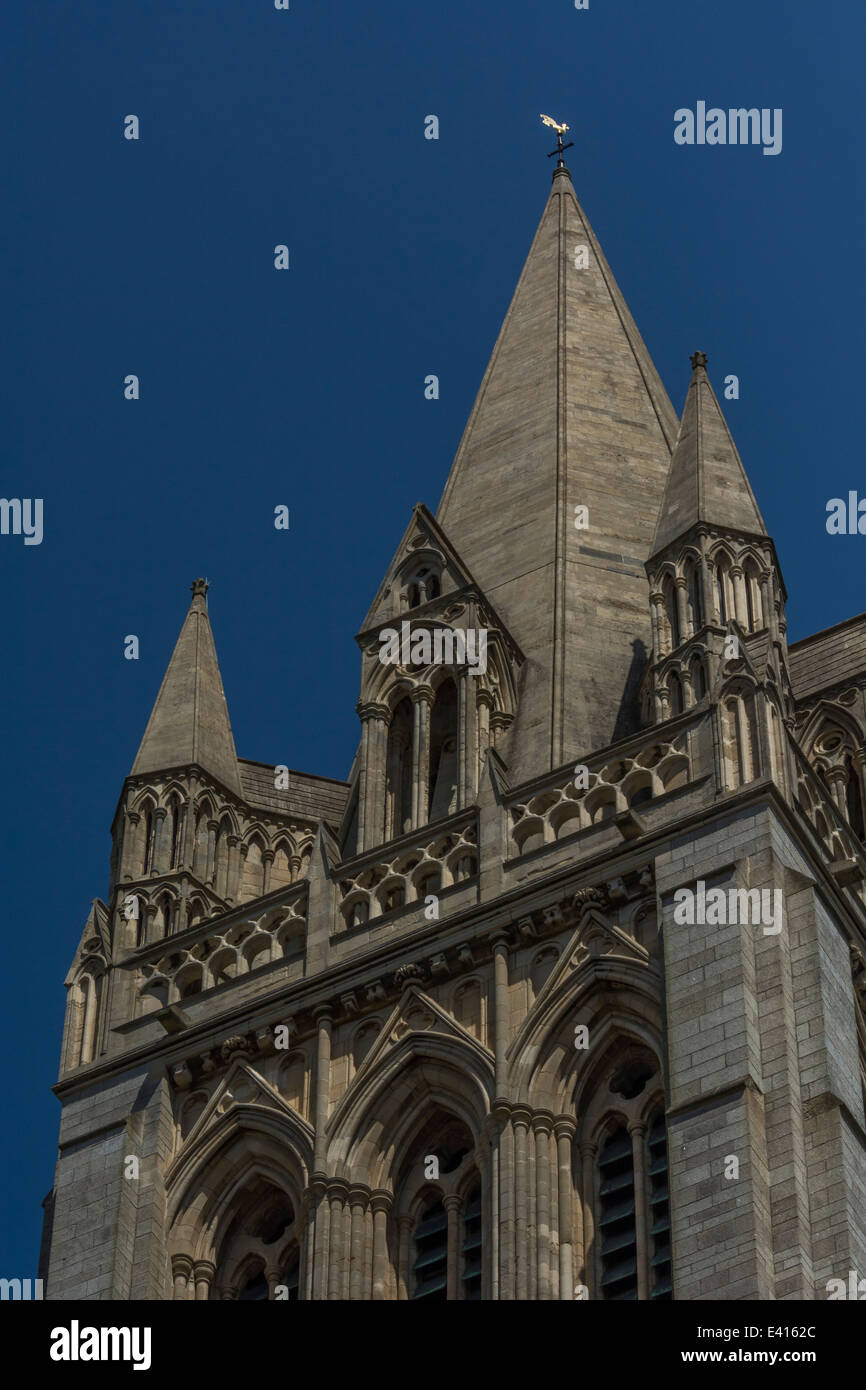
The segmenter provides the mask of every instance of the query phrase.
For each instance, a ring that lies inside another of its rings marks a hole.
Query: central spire
[[[529,659],[518,717],[510,741],[510,761],[518,776],[535,774],[628,733],[637,720],[635,693],[651,638],[644,571],[677,431],[677,417],[577,197],[563,163],[554,170],[552,189],[451,469],[437,517]]]

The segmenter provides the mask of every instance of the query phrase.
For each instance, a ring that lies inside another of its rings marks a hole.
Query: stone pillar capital
[[[560,1116],[555,1118],[554,1125],[554,1132],[557,1138],[567,1138],[572,1142],[576,1133],[576,1122],[574,1118],[569,1116]]]
[[[553,1132],[554,1124],[554,1116],[549,1112],[545,1111],[535,1112],[532,1123],[533,1129],[536,1134],[544,1134],[549,1135]]]
[[[379,719],[389,723],[391,719],[391,710],[387,704],[374,701],[359,701],[356,710],[363,722],[374,719]]]
[[[374,1215],[381,1213],[389,1213],[393,1205],[393,1195],[385,1189],[375,1189],[370,1196],[370,1206]]]

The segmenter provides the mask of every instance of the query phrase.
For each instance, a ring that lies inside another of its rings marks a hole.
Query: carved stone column
[[[311,1196],[314,1203],[314,1234],[311,1297],[315,1300],[323,1300],[327,1298],[329,1237],[330,1221],[330,1206],[326,1195],[327,1185],[323,1178],[316,1178],[311,1184]]]
[[[140,838],[138,829],[141,819],[137,812],[129,811],[125,816],[120,865],[118,876],[120,880],[128,880],[140,877],[140,858],[141,852],[139,848]]]
[[[664,595],[659,591],[654,589],[650,596],[652,631],[655,661],[661,660],[667,653],[668,647],[663,620],[664,604]]]
[[[554,1126],[557,1155],[559,1240],[559,1298],[563,1301],[572,1301],[574,1294],[574,1248],[573,1215],[572,1147],[576,1127],[574,1121],[567,1117],[557,1119]]]
[[[729,572],[734,592],[735,617],[742,628],[747,631],[749,630],[745,588],[745,578],[743,568],[738,565],[732,565]]]
[[[317,1053],[315,1083],[315,1117],[314,1168],[317,1173],[323,1173],[325,1162],[325,1131],[329,1114],[330,1092],[331,1029],[332,1018],[331,1013],[327,1008],[321,1008],[316,1011],[315,1017],[317,1028]]]
[[[195,1286],[195,1299],[199,1301],[209,1300],[211,1284],[216,1271],[214,1264],[208,1261],[196,1261],[193,1270]]]
[[[495,1087],[497,1097],[504,1096],[506,1087],[506,1052],[508,1044],[509,1020],[508,938],[504,933],[496,937],[493,944],[494,964],[494,1040],[495,1062]]]
[[[384,837],[385,790],[387,731],[391,716],[388,706],[374,702],[365,702],[358,705],[358,711],[363,723],[359,799],[359,852],[383,842]]]
[[[485,687],[479,687],[477,697],[477,726],[478,732],[477,741],[476,786],[480,786],[481,775],[487,752],[491,745],[491,735],[490,718],[494,703],[493,693]]]
[[[583,1281],[592,1297],[595,1291],[595,1227],[594,1212],[596,1144],[591,1142],[580,1144],[580,1153],[582,1169],[583,1253]]]
[[[386,1293],[387,1259],[387,1218],[392,1202],[391,1194],[383,1190],[376,1190],[371,1197],[371,1206],[373,1217],[373,1258],[372,1281],[372,1299],[379,1301],[384,1300]]]
[[[275,857],[274,851],[270,849],[265,849],[262,854],[263,871],[262,886],[262,895],[264,896],[268,894],[270,890],[270,882],[272,865]]]
[[[430,720],[434,694],[431,688],[425,686],[416,688],[411,694],[413,719],[412,761],[412,829],[426,825],[429,819],[430,775]]]
[[[536,1213],[537,1275],[537,1299],[550,1300],[550,1236],[551,1232],[550,1151],[550,1136],[552,1132],[552,1117],[543,1115],[535,1117],[533,1124],[535,1139]]]
[[[529,1218],[529,1177],[528,1134],[531,1114],[525,1107],[519,1107],[514,1110],[512,1117],[515,1139],[515,1216],[516,1298],[523,1301],[529,1297],[530,1285]]]
[[[213,888],[216,870],[216,839],[218,828],[218,822],[211,820],[208,824],[207,866],[206,871],[206,883]]]
[[[171,1257],[171,1266],[173,1285],[173,1300],[185,1300],[189,1297],[188,1282],[193,1269],[193,1260],[187,1255],[176,1254]]]
[[[337,1300],[343,1297],[344,1263],[345,1205],[348,1194],[348,1187],[344,1182],[338,1181],[331,1184],[329,1189],[330,1213],[330,1227],[328,1271],[328,1300]]]
[[[242,864],[245,860],[248,852],[248,845],[241,846],[239,836],[230,833],[227,838],[225,897],[228,902],[233,902],[237,901],[242,870]]]
[[[687,579],[683,576],[678,576],[675,582],[677,611],[679,622],[681,644],[694,634],[694,630],[688,616],[687,595]]]
[[[365,1215],[367,1204],[367,1190],[361,1187],[352,1187],[349,1194],[351,1220],[350,1225],[350,1259],[349,1298],[353,1301],[358,1301],[364,1298],[365,1239]]]
[[[499,1187],[499,1298],[504,1301],[512,1301],[516,1296],[515,1243],[515,1180],[514,1137],[509,1105],[502,1100],[495,1104],[493,1113],[497,1128]]]

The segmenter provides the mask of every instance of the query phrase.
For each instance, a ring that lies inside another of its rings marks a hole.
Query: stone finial
[[[693,370],[695,370],[700,367],[706,369],[707,363],[707,356],[705,352],[697,351],[690,356],[690,360]]]
[[[193,598],[200,596],[205,597],[209,588],[209,582],[203,578],[197,578],[191,586],[191,591]]]

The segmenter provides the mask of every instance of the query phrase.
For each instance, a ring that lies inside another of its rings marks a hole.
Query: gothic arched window
[[[413,720],[412,704],[408,697],[403,697],[394,710],[388,734],[386,776],[386,838],[391,839],[401,836],[412,828]]]
[[[704,624],[700,567],[694,559],[690,558],[685,562],[684,573],[686,580],[686,592],[687,612],[691,635],[697,633]]]
[[[730,561],[727,555],[723,553],[717,556],[715,564],[715,592],[719,623],[723,626],[727,624],[729,617],[733,615],[733,606],[730,601]]]
[[[439,1301],[452,1300],[476,1300],[482,1297],[484,1270],[482,1187],[473,1156],[474,1142],[465,1124],[443,1111],[437,1110],[423,1127],[402,1166],[402,1177],[398,1186],[401,1229],[405,1232],[405,1245],[401,1244],[399,1281],[405,1298]]]
[[[144,850],[142,866],[142,874],[146,875],[150,872],[153,866],[154,832],[154,823],[152,810],[149,806],[145,814],[144,827]]]
[[[246,1301],[261,1301],[281,1297],[291,1301],[298,1297],[299,1234],[302,1221],[289,1197],[264,1179],[257,1179],[239,1196],[232,1219],[220,1241],[211,1296]]]
[[[442,682],[437,691],[430,717],[429,806],[429,820],[434,821],[452,814],[457,808],[458,766],[458,701],[456,685],[450,678]]]
[[[698,702],[704,698],[707,692],[706,672],[703,661],[699,657],[695,657],[691,664],[690,671],[695,702]]]
[[[684,704],[682,684],[678,675],[676,672],[672,672],[668,681],[670,701],[670,713],[672,717],[683,712]]]
[[[409,608],[415,608],[439,596],[441,589],[439,577],[435,570],[429,565],[425,565],[414,572],[409,579],[407,585],[407,599]]]
[[[180,858],[181,808],[177,796],[175,795],[170,799],[168,815],[169,851],[169,870],[173,870],[179,866]]]
[[[601,1149],[598,1164],[600,1182],[599,1191],[599,1204],[601,1248],[601,1295],[603,1299],[619,1301],[636,1300],[638,1290],[634,1177],[631,1139],[625,1127],[621,1125],[607,1140]]]
[[[662,590],[670,649],[676,649],[680,645],[682,638],[679,616],[676,583],[669,573],[663,581]]]
[[[765,625],[763,615],[760,581],[758,568],[754,560],[749,559],[744,564],[744,585],[745,591],[747,623],[749,631],[754,632],[762,629]]]
[[[442,1198],[437,1196],[431,1199],[420,1215],[414,1230],[414,1246],[415,1250],[413,1299],[426,1299],[436,1301],[446,1301],[447,1294],[448,1219]]]

